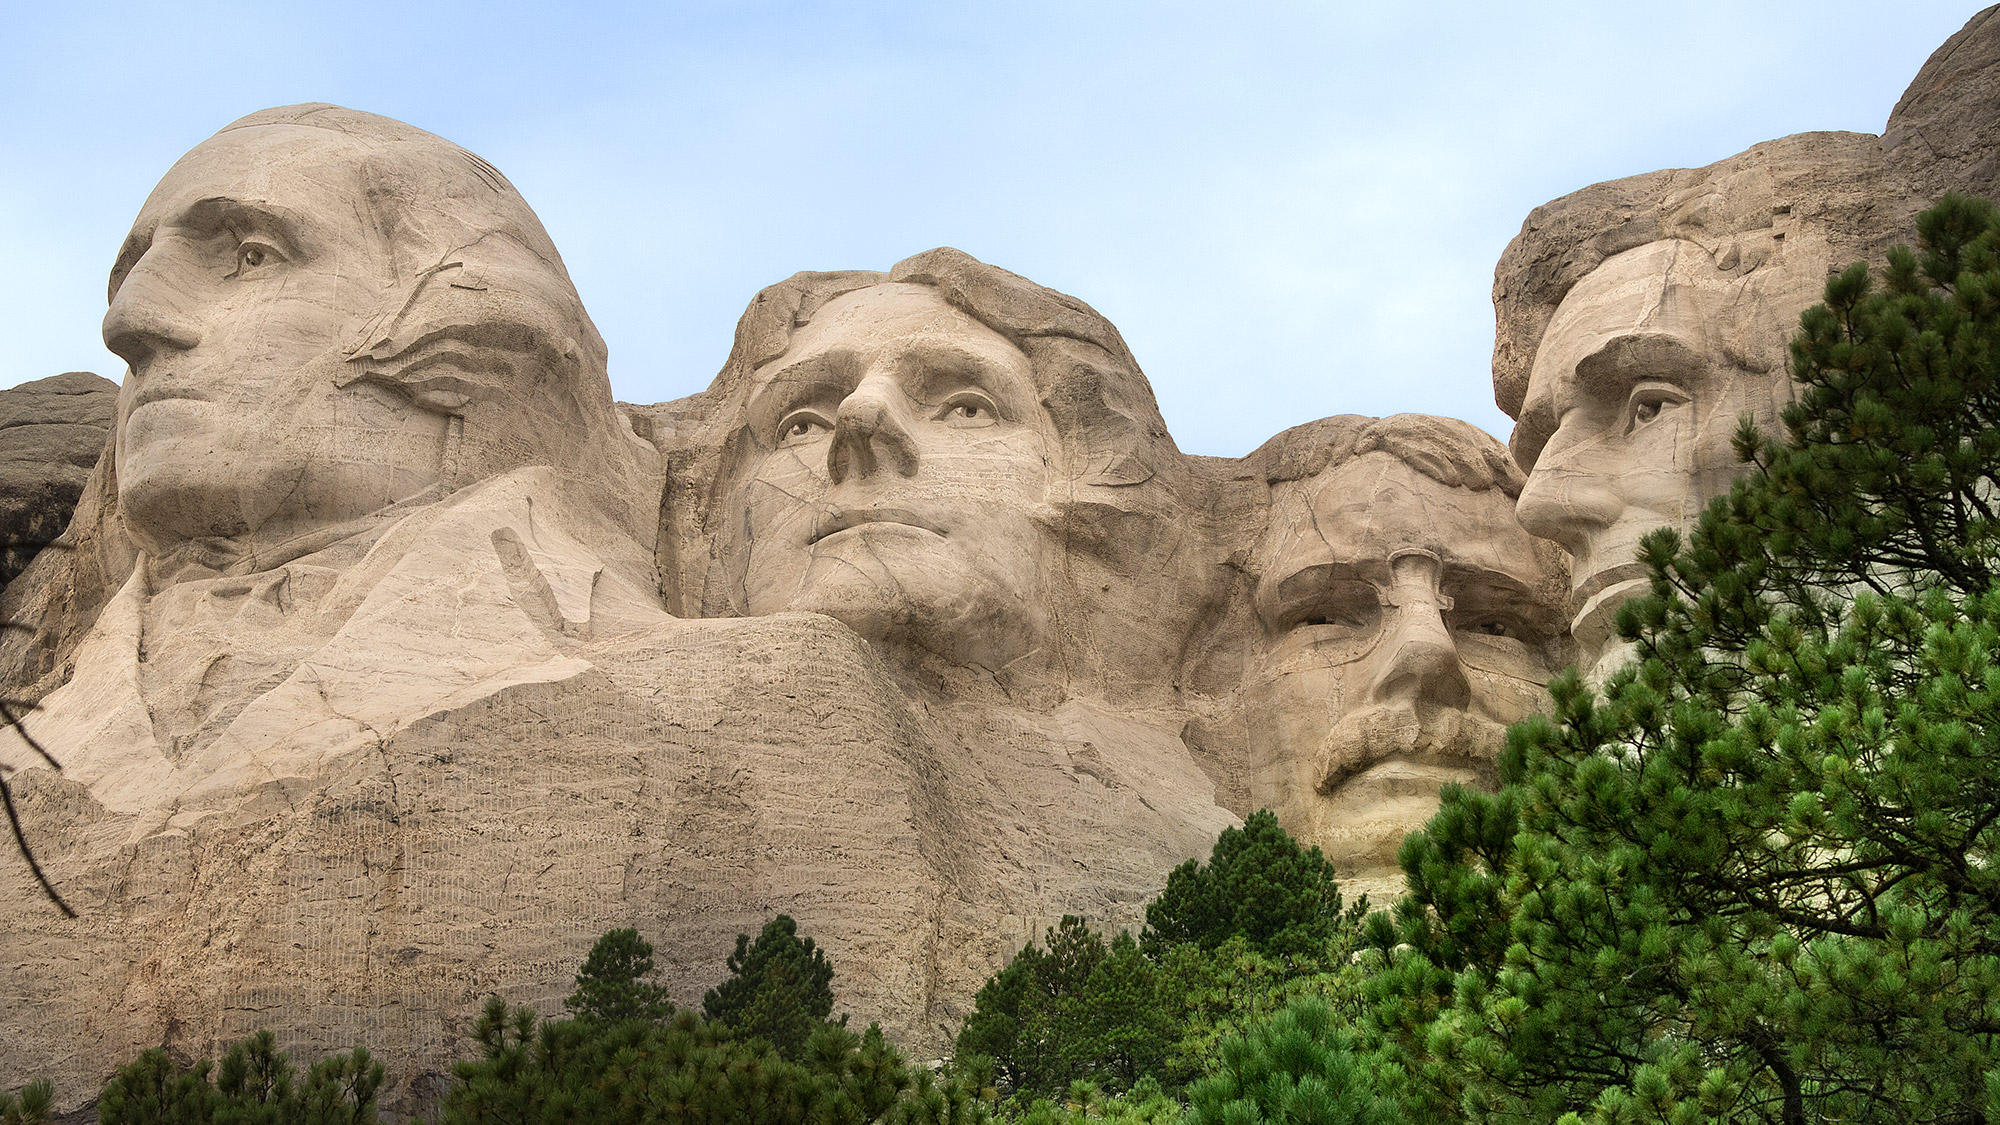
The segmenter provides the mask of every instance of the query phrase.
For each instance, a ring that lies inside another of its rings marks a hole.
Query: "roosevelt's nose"
[[[908,406],[898,384],[889,376],[873,375],[864,378],[839,406],[836,413],[833,439],[828,454],[828,472],[832,483],[839,484],[851,475],[863,478],[879,472],[892,472],[905,478],[916,475],[919,456],[909,431],[907,416]]]
[[[200,318],[195,314],[193,293],[174,276],[175,272],[157,251],[149,251],[130,271],[111,300],[101,328],[106,347],[136,371],[152,357],[164,351],[192,349],[201,341]]]
[[[1400,704],[1463,708],[1470,703],[1470,689],[1445,617],[1452,602],[1437,589],[1442,567],[1438,559],[1426,553],[1407,553],[1392,560],[1391,607],[1383,636],[1373,654],[1367,701],[1376,704]]]
[[[1617,521],[1626,507],[1618,488],[1614,466],[1593,464],[1571,435],[1559,429],[1541,452],[1517,500],[1516,516],[1528,533],[1560,543],[1575,557],[1584,554],[1591,538]]]

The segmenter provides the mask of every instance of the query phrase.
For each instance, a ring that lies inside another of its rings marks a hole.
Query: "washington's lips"
[[[135,411],[140,408],[155,402],[171,400],[196,401],[208,401],[209,395],[191,389],[158,383],[153,383],[141,389],[134,397],[130,409]]]
[[[873,508],[833,512],[821,517],[808,540],[809,546],[842,531],[868,524],[884,523],[907,526],[930,532],[941,537],[946,534],[943,528],[907,509]]]

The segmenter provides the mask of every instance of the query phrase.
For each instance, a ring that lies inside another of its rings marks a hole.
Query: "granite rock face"
[[[1588,187],[1533,210],[1495,268],[1495,402],[1518,422],[1509,442],[1528,477],[1517,510],[1526,529],[1561,543],[1570,557],[1572,627],[1582,668],[1600,677],[1622,659],[1610,622],[1618,606],[1646,585],[1637,542],[1655,527],[1689,528],[1697,513],[1742,471],[1730,442],[1739,418],[1747,416],[1769,432],[1792,395],[1786,349],[1802,311],[1820,300],[1827,277],[1857,260],[1877,261],[1892,243],[1914,241],[1913,217],[1946,189],[1992,196],[2000,99],[2000,23],[1989,8],[1934,53],[1891,115],[1884,135],[1811,132],[1775,140],[1700,169],[1658,171]]]
[[[42,548],[62,534],[83,491],[86,479],[105,445],[111,429],[118,385],[89,372],[70,372],[0,390],[0,544],[0,586],[12,581]]]
[[[127,361],[104,456],[69,454],[64,471],[87,468],[67,531],[1,593],[0,688],[42,702],[31,728],[64,765],[46,768],[12,735],[0,747],[28,834],[78,918],[59,918],[14,858],[0,868],[0,1087],[48,1074],[72,1106],[145,1046],[197,1057],[261,1026],[307,1056],[364,1042],[401,1077],[394,1106],[426,1105],[486,995],[554,1011],[596,935],[636,926],[683,1002],[718,982],[734,936],[786,912],[834,958],[836,1003],[920,1052],[943,1051],[983,978],[1064,913],[1134,927],[1171,869],[1260,806],[1331,856],[1352,891],[1397,894],[1396,844],[1434,811],[1443,783],[1490,784],[1504,725],[1544,707],[1548,677],[1573,660],[1609,664],[1608,614],[1631,589],[1637,537],[1685,521],[1736,473],[1726,440],[1741,413],[1769,423],[1789,396],[1783,345],[1830,271],[1903,237],[1930,184],[1982,190],[1994,23],[1985,12],[1927,65],[1884,136],[1803,133],[1715,163],[1594,185],[1534,211],[1496,270],[1495,398],[1519,423],[1509,446],[1449,418],[1339,416],[1291,428],[1240,460],[1184,455],[1119,331],[1084,302],[944,247],[879,270],[797,274],[753,296],[710,388],[671,404],[614,404],[600,339],[541,224],[499,170],[443,139],[374,115],[315,104],[253,113],[190,151],[154,189],[113,267],[105,343]]]

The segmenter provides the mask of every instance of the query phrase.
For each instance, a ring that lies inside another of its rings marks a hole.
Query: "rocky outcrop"
[[[0,390],[0,544],[0,585],[13,581],[40,550],[64,532],[84,487],[86,478],[107,443],[115,411],[117,384],[89,372],[70,372]]]

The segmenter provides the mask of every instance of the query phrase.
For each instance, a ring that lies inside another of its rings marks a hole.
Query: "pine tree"
[[[1918,220],[1923,252],[1894,251],[1878,283],[1859,265],[1833,279],[1792,347],[1800,399],[1784,412],[1785,437],[1738,434],[1752,473],[1703,515],[1687,543],[1664,531],[1645,542],[1654,590],[1619,616],[1639,658],[1596,694],[1570,675],[1552,684],[1553,716],[1513,730],[1497,797],[1456,791],[1401,856],[1412,887],[1396,932],[1373,935],[1395,964],[1380,979],[1374,1026],[1414,1070],[1412,1111],[1493,1120],[1839,1122],[1970,1122],[2000,1118],[2000,764],[2000,544],[1993,505],[2000,496],[2000,219],[1987,204],[1947,197]]]
[[[1318,997],[1302,997],[1268,1019],[1222,1042],[1214,1073],[1190,1086],[1186,1125],[1261,1125],[1266,1122],[1320,1125],[1394,1125],[1401,1120],[1393,1105],[1375,1092],[1364,1067],[1357,1060],[1330,1005]]]
[[[1342,902],[1333,870],[1317,848],[1303,849],[1280,827],[1270,810],[1259,810],[1239,829],[1226,829],[1219,838],[1206,865],[1191,859],[1171,872],[1166,887],[1146,911],[1147,925],[1141,944],[1156,959],[1169,944],[1192,942],[1211,949],[1239,934],[1260,951],[1274,955],[1319,954],[1342,925]]]
[[[28,1083],[16,1093],[0,1092],[0,1125],[46,1125],[53,1111],[53,1085],[48,1079],[42,1079]]]
[[[662,985],[641,979],[654,972],[653,949],[632,927],[608,931],[595,942],[575,977],[575,990],[563,1003],[574,1018],[611,1022],[630,1020],[661,1021],[671,1017],[675,1008]]]
[[[833,968],[811,938],[799,939],[794,919],[782,914],[764,926],[755,942],[742,934],[726,963],[732,976],[703,997],[703,1010],[707,1018],[725,1023],[740,1036],[761,1038],[775,1046],[782,1057],[796,1058],[815,1028],[831,1014]]]

